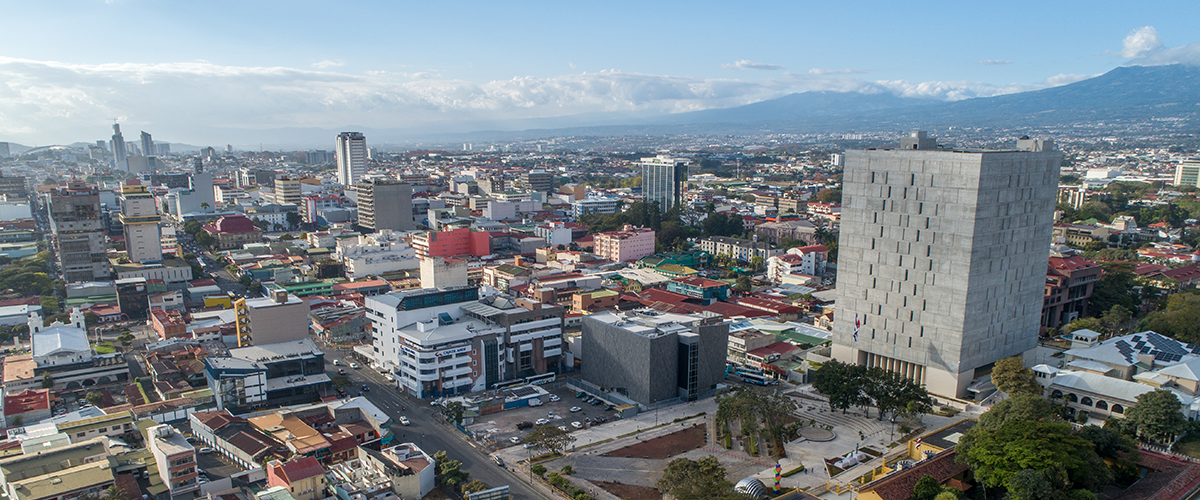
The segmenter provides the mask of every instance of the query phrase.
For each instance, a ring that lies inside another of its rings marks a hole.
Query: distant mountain
[[[715,109],[675,114],[663,119],[653,121],[663,123],[733,123],[756,122],[813,117],[846,116],[882,110],[932,105],[940,102],[927,99],[906,98],[884,93],[868,94],[853,92],[813,91],[812,92],[796,93],[769,100],[731,108]]]

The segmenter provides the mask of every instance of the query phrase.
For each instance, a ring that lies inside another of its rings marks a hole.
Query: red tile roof
[[[1050,269],[1066,271],[1073,271],[1087,268],[1098,267],[1097,264],[1081,256],[1075,255],[1068,257],[1053,257],[1049,258],[1048,266]]]
[[[1200,279],[1200,269],[1195,263],[1180,267],[1161,271],[1161,274],[1180,282],[1185,282]]]
[[[298,459],[294,458],[289,461],[276,466],[278,475],[287,481],[289,484],[297,481],[324,474],[324,469],[315,457],[307,456]]]
[[[799,350],[799,347],[788,342],[780,341],[766,346],[748,351],[747,354],[761,358],[765,358],[772,355],[778,355],[782,356],[789,353]]]
[[[719,287],[728,287],[728,284],[724,282],[708,279],[697,276],[687,276],[675,278],[672,281],[702,288]]]
[[[968,466],[954,462],[954,458],[956,454],[953,450],[947,450],[930,459],[919,462],[915,467],[890,474],[882,479],[869,484],[862,488],[860,492],[874,491],[882,500],[907,500],[911,495],[915,485],[925,475],[931,476],[940,483],[945,483],[950,479],[968,470]]]
[[[4,396],[4,414],[7,416],[17,415],[40,410],[48,410],[50,407],[50,393],[48,389],[38,390],[28,389],[22,392]]]

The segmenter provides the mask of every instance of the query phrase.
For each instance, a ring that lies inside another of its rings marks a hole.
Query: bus
[[[778,384],[777,380],[765,376],[760,372],[743,368],[736,370],[736,374],[745,382],[750,384],[764,386],[768,386]]]

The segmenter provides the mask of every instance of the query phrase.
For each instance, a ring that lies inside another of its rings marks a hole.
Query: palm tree
[[[205,209],[209,208],[210,207],[209,203],[205,202],[202,202],[200,206]]]

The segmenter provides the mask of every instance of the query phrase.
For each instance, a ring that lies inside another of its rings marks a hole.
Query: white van
[[[530,399],[528,405],[531,406],[540,406],[544,403],[538,398],[532,398],[534,399]]]

